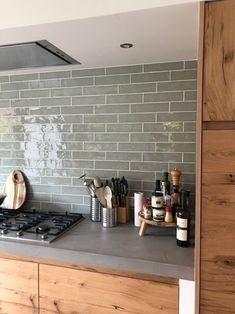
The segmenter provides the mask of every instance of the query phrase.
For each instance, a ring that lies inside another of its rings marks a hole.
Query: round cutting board
[[[16,209],[20,208],[23,204],[25,200],[26,196],[26,186],[24,178],[22,172],[18,170],[13,170],[8,177],[3,189],[3,193],[7,195],[2,205],[2,207],[9,209]]]

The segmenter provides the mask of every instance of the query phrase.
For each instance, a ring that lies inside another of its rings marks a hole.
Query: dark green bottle
[[[163,176],[161,182],[161,187],[162,193],[165,195],[163,196],[170,195],[170,182],[168,178],[168,172],[163,172]]]
[[[162,192],[161,189],[161,181],[160,180],[156,180],[156,182],[155,191],[153,192]]]

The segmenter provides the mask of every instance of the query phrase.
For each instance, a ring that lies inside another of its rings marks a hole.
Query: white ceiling
[[[69,0],[65,1],[53,0],[41,0],[37,2],[30,0],[5,0],[1,2],[0,29],[0,45],[46,39],[72,57],[83,63],[76,68],[84,68],[131,64],[197,59],[198,11],[199,1],[190,0],[104,0],[100,1],[94,0]],[[122,49],[118,46],[124,42],[132,42],[134,47],[130,49]],[[13,14],[5,14],[8,6],[14,6]]]

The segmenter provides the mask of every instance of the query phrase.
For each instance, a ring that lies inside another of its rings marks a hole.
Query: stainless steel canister
[[[117,226],[118,221],[117,208],[102,208],[102,223],[103,227],[113,227]]]
[[[96,196],[91,196],[90,203],[90,219],[95,222],[100,222],[101,220],[101,205],[98,200]]]

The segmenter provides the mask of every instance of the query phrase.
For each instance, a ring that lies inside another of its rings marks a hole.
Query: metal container
[[[102,208],[102,223],[103,227],[113,227],[117,226],[118,221],[117,208]]]
[[[90,203],[90,217],[91,221],[98,222],[102,221],[101,220],[101,205],[98,200],[96,196],[91,196]]]

